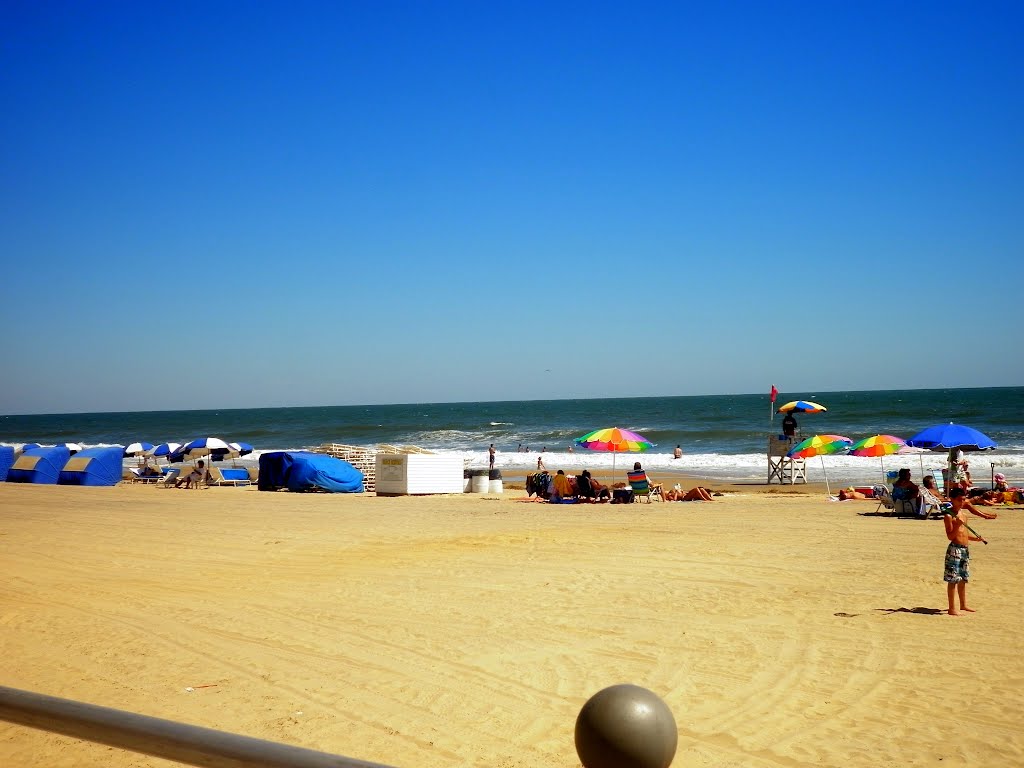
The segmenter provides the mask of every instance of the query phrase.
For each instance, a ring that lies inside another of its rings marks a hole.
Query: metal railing
[[[0,686],[0,720],[141,753],[203,768],[390,768],[386,766],[331,754],[124,711]]]

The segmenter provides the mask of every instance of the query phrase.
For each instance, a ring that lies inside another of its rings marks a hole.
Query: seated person
[[[158,467],[149,463],[148,459],[141,463],[140,468],[139,475],[143,477],[160,477],[162,473]]]
[[[590,470],[585,470],[577,478],[577,491],[579,496],[597,501],[601,501],[610,499],[611,493],[607,486],[603,485],[591,476]]]
[[[190,488],[194,485],[198,486],[205,476],[205,461],[199,460],[196,465],[190,473],[179,478],[175,483],[175,489],[184,484],[186,488]]]
[[[928,475],[923,478],[922,482],[923,488],[920,492],[924,494],[925,492],[940,502],[945,502],[949,500],[940,492],[936,485],[935,479],[933,475]]]
[[[899,470],[897,481],[893,484],[892,498],[896,501],[904,500],[907,501],[917,499],[919,495],[919,488],[911,479],[911,470],[904,468]]]
[[[995,473],[993,477],[994,483],[993,491],[1000,493],[1005,493],[1016,489],[1009,487],[1005,475],[1002,473]]]
[[[633,470],[627,473],[627,478],[629,486],[637,493],[642,494],[649,489],[650,495],[658,496],[663,501],[665,501],[665,495],[661,484],[657,484],[650,480],[643,469],[640,462],[635,462]]]
[[[559,469],[552,479],[551,486],[550,501],[554,502],[558,502],[564,499],[571,499],[574,495],[569,479],[565,474],[563,470]]]
[[[951,506],[948,500],[938,489],[933,476],[929,475],[923,478],[922,482],[922,486],[919,490],[920,505],[918,511],[920,517],[927,518],[933,510],[938,513]]]

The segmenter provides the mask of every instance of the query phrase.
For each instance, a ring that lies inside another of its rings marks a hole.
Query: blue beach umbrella
[[[928,428],[909,439],[906,444],[911,447],[935,451],[950,450],[947,483],[953,483],[958,477],[958,460],[957,451],[978,451],[996,449],[996,443],[983,433],[972,428],[951,422],[947,424],[936,425]],[[961,469],[966,470],[967,464],[963,462]]]
[[[170,462],[173,454],[180,450],[182,444],[175,442],[166,442],[159,445],[152,449],[150,456],[151,455],[158,459],[163,458]]]
[[[143,441],[141,442],[135,442],[125,447],[123,454],[125,458],[140,455],[145,455],[152,451],[154,447],[153,444]]]
[[[996,448],[996,443],[987,436],[979,431],[969,427],[951,423],[936,425],[928,428],[906,441],[908,446],[937,451],[958,448],[969,451],[987,450]]]
[[[228,444],[228,450],[220,449],[211,450],[211,461],[222,461],[229,458],[235,459],[252,453],[254,449],[251,445],[244,443],[233,442]]]

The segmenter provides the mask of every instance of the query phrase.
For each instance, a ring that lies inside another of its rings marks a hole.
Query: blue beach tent
[[[122,478],[122,461],[124,449],[120,446],[112,447],[99,447],[86,449],[77,453],[69,459],[60,472],[57,482],[63,485],[108,486],[116,485]]]
[[[0,482],[5,481],[9,470],[13,464],[15,459],[15,451],[13,446],[0,446]]]
[[[11,482],[46,484],[56,484],[60,472],[70,457],[70,451],[64,446],[34,448],[24,451],[15,461],[8,473],[6,481]]]
[[[363,474],[349,463],[326,455],[300,451],[263,453],[260,457],[258,487],[260,491],[274,491],[283,488],[293,491],[321,490],[330,492],[363,493]]]

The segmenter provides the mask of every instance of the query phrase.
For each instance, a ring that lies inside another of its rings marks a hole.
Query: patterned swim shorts
[[[958,544],[950,542],[947,548],[945,557],[944,582],[955,583],[962,581],[969,581],[970,577],[969,565],[970,555],[968,546]]]

